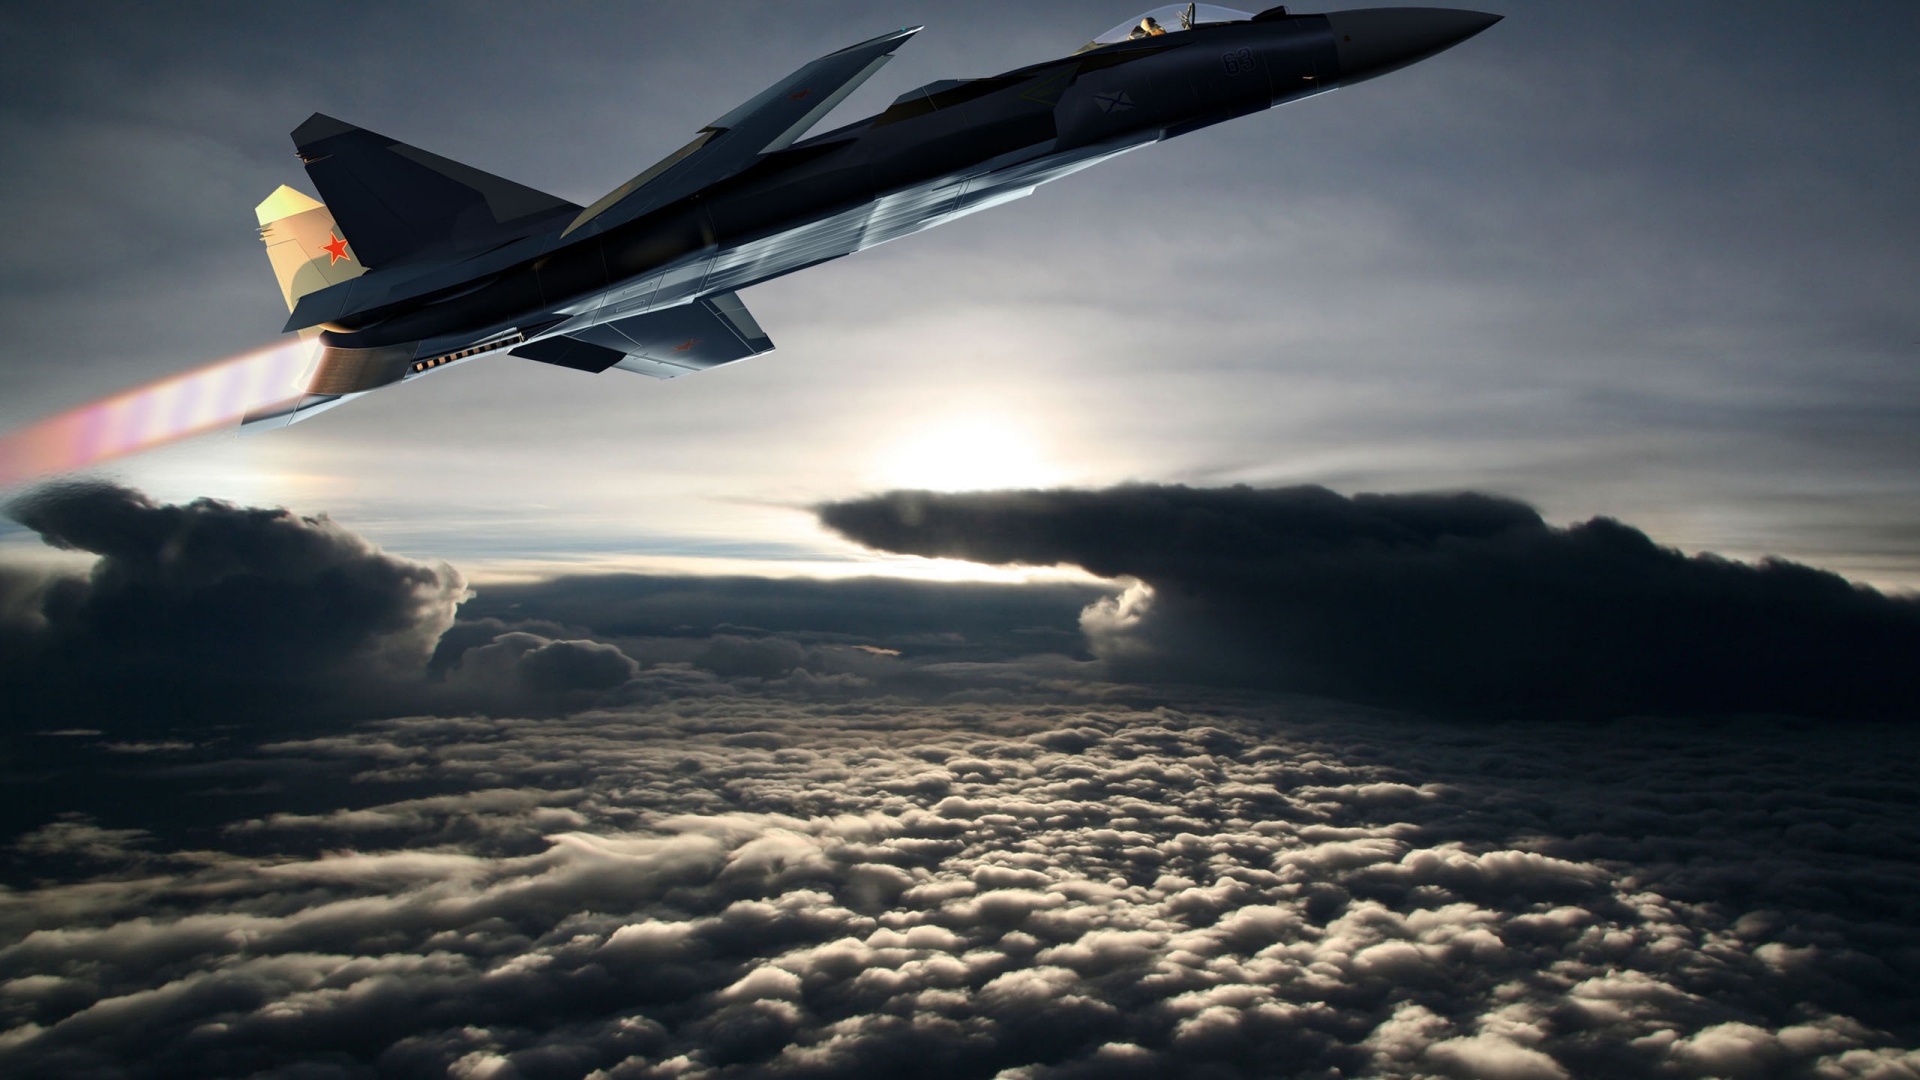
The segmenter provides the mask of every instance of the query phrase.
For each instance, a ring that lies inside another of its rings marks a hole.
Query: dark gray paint
[[[981,80],[908,95],[875,117],[784,147],[807,118],[794,115],[885,60],[912,32],[885,35],[817,60],[708,127],[712,138],[641,187],[575,218],[573,205],[317,114],[292,134],[323,201],[343,203],[339,223],[370,273],[300,298],[286,329],[326,325],[312,392],[338,398],[439,369],[435,359],[516,332],[531,343],[562,336],[604,347],[622,347],[595,329],[617,321],[628,328],[723,291],[713,285],[727,264],[745,264],[726,284],[743,288],[952,219],[976,205],[1013,197],[1121,151],[1374,77],[1439,52],[1499,21],[1497,16],[1422,7],[1302,16],[1277,7],[1249,19],[1114,44]],[[624,308],[621,293],[655,274],[659,281]],[[744,343],[711,359],[722,363],[754,354]],[[664,368],[672,355],[633,351],[638,360]],[[628,338],[678,336],[669,332],[623,331]],[[676,352],[702,341],[696,327]]]

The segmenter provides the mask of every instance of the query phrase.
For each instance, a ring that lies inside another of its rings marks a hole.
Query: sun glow
[[[993,412],[942,416],[919,425],[884,450],[872,469],[872,479],[883,487],[951,491],[1048,487],[1063,483],[1061,471],[1049,461],[1045,448],[1026,426],[1005,415]]]
[[[0,436],[0,488],[46,478],[179,441],[238,423],[250,411],[299,396],[297,382],[311,360],[305,341],[293,340],[194,370],[76,408]]]

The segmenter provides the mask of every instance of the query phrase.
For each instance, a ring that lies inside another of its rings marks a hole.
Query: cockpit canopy
[[[1254,17],[1252,13],[1209,4],[1188,3],[1167,5],[1150,10],[1100,35],[1083,47],[1080,52],[1150,36],[1158,36],[1156,31],[1171,34],[1208,24],[1247,21]]]

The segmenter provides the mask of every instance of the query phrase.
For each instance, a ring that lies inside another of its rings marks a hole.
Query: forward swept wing
[[[701,130],[692,142],[586,208],[564,229],[563,236],[584,228],[610,228],[682,199],[746,169],[762,156],[790,146],[891,59],[893,53],[922,27],[909,27],[860,43],[813,61]]]

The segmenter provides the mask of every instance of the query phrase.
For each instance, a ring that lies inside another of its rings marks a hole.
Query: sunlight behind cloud
[[[524,559],[494,558],[462,561],[458,567],[470,583],[480,586],[548,581],[557,576],[596,574],[646,574],[695,578],[740,576],[773,580],[792,579],[837,580],[868,578],[889,578],[932,582],[1000,584],[1066,584],[1107,585],[1105,580],[1076,567],[998,567],[956,560],[883,555],[843,559],[766,559],[583,552],[573,556]]]
[[[883,449],[869,472],[875,482],[884,487],[944,491],[1055,487],[1066,480],[1061,469],[1050,460],[1046,449],[1027,424],[1001,413],[975,412],[939,416],[913,429]]]

